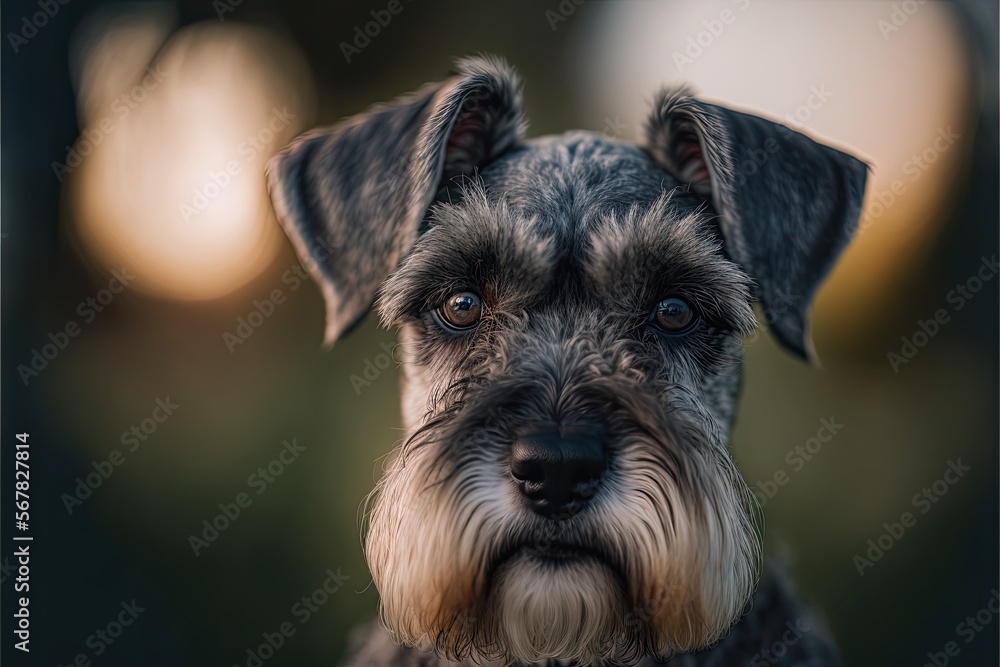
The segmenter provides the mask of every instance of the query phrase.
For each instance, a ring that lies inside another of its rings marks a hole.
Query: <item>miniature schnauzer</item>
[[[753,303],[758,301],[778,342],[804,359],[812,356],[808,325],[812,297],[857,226],[867,172],[865,163],[777,123],[698,100],[682,87],[657,94],[641,146],[582,131],[524,141],[519,78],[500,58],[462,59],[453,77],[335,125],[303,134],[268,165],[268,185],[278,219],[326,298],[326,344],[333,344],[376,303],[383,323],[401,329],[403,413],[407,433],[370,498],[365,553],[380,599],[381,623],[373,625],[349,665],[539,664],[808,665],[840,664],[835,647],[780,575],[762,567],[760,511],[726,448],[740,386],[742,340],[755,326]]]

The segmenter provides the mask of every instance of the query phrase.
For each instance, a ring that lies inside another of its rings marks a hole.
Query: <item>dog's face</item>
[[[643,148],[580,132],[522,143],[517,81],[501,62],[465,60],[457,77],[334,128],[307,135],[276,158],[268,172],[277,214],[324,291],[328,307],[328,343],[366,311],[375,294],[384,323],[401,327],[404,361],[404,419],[409,431],[374,494],[365,547],[387,625],[398,639],[448,655],[533,663],[546,659],[629,661],[699,648],[719,638],[738,617],[754,588],[761,549],[752,499],[728,452],[727,439],[738,390],[742,339],[754,326],[752,301],[759,298],[781,343],[806,355],[808,307],[814,291],[857,224],[866,168],[852,158],[764,120],[698,102],[681,92],[659,96]]]
[[[428,228],[380,292],[384,321],[402,326],[406,423],[416,429],[380,483],[366,549],[388,621],[405,640],[427,634],[451,654],[469,648],[530,663],[546,657],[623,660],[701,646],[728,628],[752,591],[760,547],[749,513],[751,499],[726,450],[726,432],[737,388],[740,339],[753,325],[748,276],[722,254],[708,215],[691,194],[665,188],[652,160],[637,148],[580,135],[539,142],[510,152],[431,211]]]

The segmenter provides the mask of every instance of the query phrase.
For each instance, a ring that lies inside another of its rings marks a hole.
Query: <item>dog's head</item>
[[[779,342],[799,355],[809,356],[808,315],[811,298],[858,223],[866,165],[778,124],[696,100],[682,89],[657,96],[643,147],[580,132],[523,142],[518,78],[500,61],[483,58],[462,61],[454,78],[295,141],[269,164],[269,183],[277,215],[327,299],[326,343],[331,343],[367,311],[375,297],[384,323],[402,328],[405,420],[409,430],[374,494],[365,546],[387,626],[400,641],[432,648],[445,655],[535,662],[548,658],[623,661],[699,648],[719,638],[739,616],[755,585],[761,550],[754,501],[726,449],[738,389],[742,339],[754,326],[752,302],[758,299]]]

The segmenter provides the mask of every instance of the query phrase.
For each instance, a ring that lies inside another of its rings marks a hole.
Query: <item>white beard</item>
[[[505,649],[505,657],[528,665],[550,659],[571,660],[586,664],[613,657],[620,658],[621,645],[630,634],[630,628],[626,627],[627,609],[621,588],[609,567],[589,557],[567,562],[554,563],[522,551],[498,570],[487,608],[487,614],[480,629]]]

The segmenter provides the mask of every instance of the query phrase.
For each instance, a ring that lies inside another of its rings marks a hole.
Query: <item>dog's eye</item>
[[[479,322],[482,314],[482,300],[478,295],[472,292],[460,292],[449,297],[442,306],[438,308],[437,313],[446,327],[459,330],[471,328]]]
[[[698,320],[691,306],[685,300],[675,297],[668,297],[659,302],[651,316],[650,321],[663,331],[672,334],[680,334],[688,332],[697,324]]]

